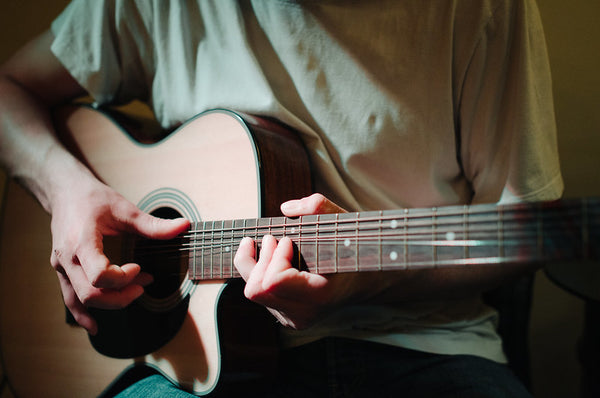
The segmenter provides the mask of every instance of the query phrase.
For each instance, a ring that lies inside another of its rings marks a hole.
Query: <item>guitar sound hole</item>
[[[153,298],[160,299],[168,297],[179,289],[186,277],[187,267],[187,261],[180,250],[186,238],[178,237],[170,240],[156,240],[140,239],[134,249],[134,261],[142,267],[142,271],[150,274],[154,277],[154,282],[145,288],[146,294]],[[150,214],[161,218],[172,219],[181,217],[181,214],[175,210],[170,208],[159,208]]]

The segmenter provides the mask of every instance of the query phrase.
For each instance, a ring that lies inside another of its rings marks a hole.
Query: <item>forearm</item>
[[[10,175],[20,180],[37,198],[44,207],[49,211],[53,194],[58,188],[52,187],[61,181],[56,176],[64,177],[78,173],[85,173],[79,163],[64,149],[55,136],[48,106],[38,99],[26,89],[6,75],[1,75],[0,80],[0,159]]]
[[[55,136],[50,113],[50,108],[85,93],[79,85],[62,66],[50,51],[50,45],[54,37],[49,31],[31,42],[0,67],[0,164],[6,168],[10,175],[20,180],[38,199],[46,209],[50,210],[52,195],[65,187],[59,187],[60,182],[84,176],[91,176],[90,172],[64,149]]]

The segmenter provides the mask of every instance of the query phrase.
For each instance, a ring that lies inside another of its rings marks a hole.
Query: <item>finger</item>
[[[97,332],[97,324],[93,317],[88,312],[86,308],[79,300],[71,284],[65,275],[60,272],[57,272],[64,302],[67,307],[78,324],[88,331],[91,335],[95,335]]]
[[[295,217],[304,215],[338,213],[346,212],[346,210],[331,201],[321,194],[317,193],[301,199],[292,200],[282,203],[281,210],[284,215],[288,217]]]
[[[84,270],[88,280],[91,285],[97,288],[120,289],[128,285],[136,278],[140,271],[140,266],[136,264],[131,263],[120,266],[111,263],[103,252],[102,238],[96,235],[95,239],[86,240],[86,243],[77,249],[76,255],[72,262],[75,262],[74,266],[80,265]]]
[[[147,238],[152,239],[171,239],[184,232],[189,228],[190,222],[184,218],[170,219],[165,219],[153,216],[140,210],[136,206],[129,202],[122,202],[119,206],[115,206],[113,210],[113,215],[117,221],[123,224],[129,230]]]
[[[163,240],[172,239],[188,230],[190,226],[190,221],[184,218],[170,219],[163,219],[141,212],[139,216],[134,219],[131,225],[138,234],[150,239],[158,239]]]
[[[291,271],[298,272],[296,269],[292,268],[291,262],[294,254],[294,251],[291,239],[287,237],[283,237],[278,243],[271,256],[264,276],[265,284],[271,283],[275,283],[281,278],[277,275],[290,269]]]
[[[263,296],[268,295],[268,291],[265,290],[263,286],[263,280],[265,272],[271,260],[273,254],[277,246],[277,241],[272,235],[265,235],[262,240],[262,245],[258,261],[252,269],[248,277],[244,291],[245,296],[251,300],[263,302],[264,298]]]
[[[269,235],[265,235],[262,239],[261,248],[258,260],[252,269],[247,280],[247,284],[256,284],[258,289],[262,284],[263,278],[266,270],[271,260],[273,254],[277,246],[277,241],[273,236]]]
[[[244,280],[247,281],[253,269],[256,264],[255,255],[255,245],[253,239],[246,237],[241,240],[238,248],[236,253],[234,257],[234,265]]]
[[[91,285],[82,267],[70,265],[71,266],[63,266],[66,276],[74,291],[80,303],[86,307],[92,307],[104,309],[120,309],[125,307],[143,294],[144,290],[142,286],[135,284],[130,284],[119,289],[115,289],[97,288]]]
[[[289,238],[285,237],[280,240],[278,245],[273,254],[268,267],[263,278],[263,288],[271,294],[283,299],[287,299],[298,300],[310,293],[312,299],[314,296],[319,294],[328,282],[327,278],[321,275],[298,270],[292,267],[291,263],[294,255],[294,251],[292,242]]]
[[[271,235],[266,235],[262,237],[261,248],[257,265],[260,263],[266,267],[271,261],[273,255],[276,249],[278,244],[276,238]]]

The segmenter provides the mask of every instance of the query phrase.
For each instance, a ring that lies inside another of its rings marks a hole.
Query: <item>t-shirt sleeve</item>
[[[497,201],[501,197],[520,201],[549,200],[558,198],[562,193],[563,185],[559,164],[550,70],[543,30],[538,10],[533,0],[500,1],[474,48],[465,74],[459,99],[460,155],[466,177],[471,181],[474,194],[473,203]]]
[[[124,103],[134,99],[147,100],[148,88],[151,83],[153,72],[152,66],[149,62],[152,58],[152,46],[148,45],[149,31],[147,22],[133,1],[109,0],[105,1],[89,0],[75,0],[52,22],[51,29],[55,37],[51,50],[75,78],[88,92],[98,104],[111,103]]]

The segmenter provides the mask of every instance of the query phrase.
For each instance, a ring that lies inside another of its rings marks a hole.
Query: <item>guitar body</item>
[[[95,391],[87,391],[83,396],[97,395],[98,387],[105,386],[131,361],[107,358],[126,358],[155,367],[176,384],[198,395],[205,395],[217,389],[235,388],[248,381],[256,381],[264,369],[265,357],[275,353],[276,329],[259,325],[276,325],[266,312],[243,298],[241,284],[218,280],[193,282],[185,276],[187,258],[161,257],[158,249],[147,259],[133,240],[118,241],[114,246],[107,241],[107,251],[113,262],[138,261],[146,272],[154,273],[156,281],[139,300],[123,311],[94,311],[99,323],[99,333],[89,342],[81,342],[84,332],[59,323],[61,301],[57,283],[48,262],[50,250],[49,220],[38,207],[34,213],[44,220],[38,223],[42,236],[31,237],[29,227],[21,234],[15,235],[19,225],[27,224],[22,217],[34,216],[28,210],[20,211],[21,199],[16,202],[9,197],[14,192],[24,194],[11,185],[5,211],[0,281],[2,285],[2,319],[0,334],[5,372],[18,396],[62,395],[67,391],[73,396],[73,379],[55,383],[57,391],[49,391],[49,383],[31,383],[24,380],[39,380],[33,372],[56,368],[57,363],[67,363],[73,368],[68,373],[87,376],[96,380]],[[223,220],[277,215],[281,201],[310,194],[310,178],[307,158],[297,138],[276,124],[251,118],[252,125],[229,111],[211,111],[192,119],[162,141],[152,144],[140,144],[122,131],[107,117],[89,108],[66,108],[58,118],[57,127],[62,133],[61,140],[75,153],[105,182],[143,210],[164,217],[183,216],[193,221]],[[32,347],[31,340],[19,338],[24,333],[36,335],[39,340],[43,331],[57,327],[59,341],[45,341],[46,349],[53,351],[52,364],[21,360],[26,352],[38,357],[40,352]],[[23,256],[31,248],[32,240],[43,247],[39,258],[29,259]],[[46,275],[42,286],[30,286],[29,277],[42,272]],[[86,362],[66,355],[74,346],[77,340],[77,351],[83,350]],[[30,311],[38,302],[48,307],[37,313]],[[34,384],[39,384],[41,392],[36,394]],[[46,377],[60,378],[54,371]]]

